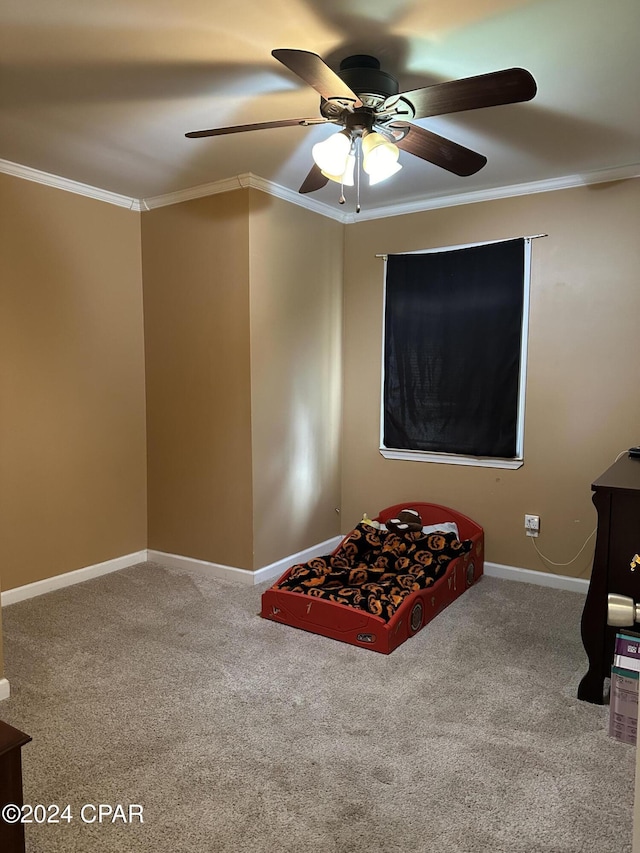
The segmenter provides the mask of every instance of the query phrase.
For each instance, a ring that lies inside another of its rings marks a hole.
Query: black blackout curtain
[[[420,254],[390,255],[387,261],[385,309],[383,436],[384,447],[511,459],[516,456],[518,396],[524,295],[524,238],[466,248]]]

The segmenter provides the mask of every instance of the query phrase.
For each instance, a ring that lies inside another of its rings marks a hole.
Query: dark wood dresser
[[[578,698],[597,704],[603,704],[604,679],[609,677],[612,663],[616,629],[607,625],[607,597],[610,592],[622,594],[640,602],[640,570],[631,571],[630,564],[634,555],[640,552],[640,459],[629,457],[625,454],[599,477],[592,485],[594,494],[592,499],[598,514],[598,527],[594,559],[590,584],[582,616],[581,630],[583,644],[589,660],[589,668],[579,685]]]
[[[0,809],[11,803],[21,807],[23,803],[21,749],[32,738],[0,720]],[[24,853],[25,847],[24,825],[20,823],[6,823],[0,816],[0,852],[5,853]]]

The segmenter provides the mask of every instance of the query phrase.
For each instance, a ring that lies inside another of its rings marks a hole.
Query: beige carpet
[[[419,634],[387,657],[263,620],[257,616],[261,590],[146,564],[4,608],[6,666],[13,697],[0,705],[0,717],[31,734],[34,741],[23,749],[26,802],[71,805],[72,822],[27,827],[29,853],[390,853],[630,853],[635,750],[607,737],[607,709],[577,701],[574,694],[587,665],[578,634],[583,599],[580,595],[485,577]],[[79,811],[84,804],[142,804],[143,825],[82,824]]]

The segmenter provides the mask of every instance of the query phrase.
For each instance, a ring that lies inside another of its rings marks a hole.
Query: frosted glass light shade
[[[363,164],[363,169],[370,177],[370,186],[386,179],[400,170],[401,166],[398,162],[399,152],[397,146],[387,140],[380,134],[376,132],[369,132],[362,138]]]
[[[314,161],[321,171],[329,176],[332,175],[342,175],[345,171],[347,164],[347,160],[351,147],[351,142],[348,136],[342,132],[338,132],[322,142],[315,144],[312,148],[312,156]]]
[[[346,166],[344,172],[340,175],[331,174],[324,170],[321,170],[322,174],[330,180],[348,186],[354,186],[354,174],[356,159],[354,155],[348,154],[346,160]]]

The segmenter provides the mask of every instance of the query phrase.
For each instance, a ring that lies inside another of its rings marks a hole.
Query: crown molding
[[[139,199],[115,193],[8,161],[0,159],[0,172],[34,182],[109,203],[135,211],[142,212],[216,194],[228,192],[243,188],[253,188],[342,223],[347,224],[475,203],[525,195],[579,187],[640,177],[640,164],[636,163],[614,168],[507,186],[467,192],[446,196],[433,196],[388,206],[362,210],[359,214],[344,211],[250,173],[244,173],[230,178],[148,198]]]
[[[297,191],[293,191],[285,187],[252,174],[244,176],[249,179],[247,185],[255,189],[259,190],[286,201],[342,223],[346,223],[347,219],[341,208],[336,208],[325,203],[320,202],[306,194],[301,194]]]
[[[23,165],[0,159],[0,172],[37,183],[81,195],[136,211],[143,210],[141,200],[111,192]]]
[[[460,205],[471,204],[531,194],[542,193],[640,177],[640,164],[636,163],[629,165],[602,170],[519,184],[461,193],[449,196],[436,196],[369,210],[362,210],[359,214],[351,213],[344,217],[345,224],[420,212]]]
[[[234,191],[248,186],[251,175],[247,173],[230,178],[168,193],[142,199],[138,202],[142,211],[147,211],[217,194]]]
[[[296,205],[336,220],[340,222],[346,222],[345,217],[341,210],[337,210],[306,195],[302,195],[278,184],[251,173],[244,173],[232,178],[223,180],[140,200],[141,210],[149,210],[215,194],[228,192],[242,188],[253,188]]]

